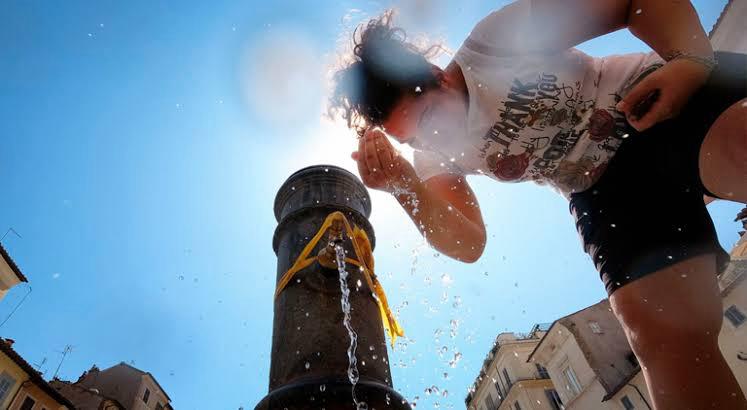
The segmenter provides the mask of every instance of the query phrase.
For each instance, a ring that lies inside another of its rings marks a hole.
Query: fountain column
[[[268,395],[256,406],[256,410],[274,409],[287,410],[319,408],[330,410],[355,408],[348,378],[349,360],[347,354],[350,338],[343,324],[339,275],[335,269],[326,268],[315,262],[298,273],[274,301],[274,312],[269,391]],[[352,173],[336,166],[312,166],[298,171],[290,176],[280,188],[275,199],[274,210],[278,223],[273,240],[273,247],[277,257],[277,281],[287,271],[330,213],[340,211],[353,223],[365,230],[374,246],[375,238],[373,229],[368,221],[371,211],[370,197],[364,186]],[[362,274],[356,266],[348,266],[352,325],[357,335],[357,365],[360,376],[355,392],[359,402],[365,402],[369,409],[409,409],[402,396],[393,390],[384,332],[378,306]],[[346,235],[343,245],[349,256],[357,258]],[[315,255],[327,244],[326,236],[311,254]]]

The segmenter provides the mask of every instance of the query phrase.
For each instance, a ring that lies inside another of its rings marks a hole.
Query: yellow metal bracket
[[[377,301],[385,331],[389,334],[392,346],[398,336],[404,336],[404,332],[391,311],[384,291],[374,272],[374,262],[370,240],[364,230],[355,225],[350,223],[342,212],[336,211],[328,216],[316,234],[304,248],[290,268],[283,274],[276,288],[275,297],[277,298],[287,285],[298,272],[307,267],[317,260],[316,256],[309,256],[329,228],[334,224],[342,223],[351,240],[353,249],[359,260],[346,257],[345,262],[359,267],[368,285],[373,292],[373,297]]]

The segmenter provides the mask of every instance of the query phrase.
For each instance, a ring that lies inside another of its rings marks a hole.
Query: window
[[[502,372],[505,382],[506,382],[507,390],[511,390],[510,389],[512,385],[509,375],[506,369],[507,368],[503,368]]]
[[[488,392],[488,394],[484,401],[484,404],[486,408],[492,410],[496,408],[492,395]]]
[[[498,392],[498,397],[499,401],[502,401],[504,394],[500,382],[501,381],[497,379],[493,379],[495,388]]]
[[[163,410],[164,408],[164,407],[161,403],[157,403],[155,410]]]
[[[149,389],[146,388],[142,399],[144,403],[148,403],[149,398],[150,394],[150,393]]]
[[[628,396],[624,396],[621,398],[621,402],[625,410],[631,410],[635,409],[635,408]]]
[[[538,377],[541,379],[548,379],[550,378],[546,368],[541,365],[542,364],[536,363],[535,364],[538,373]]]
[[[521,410],[521,407],[518,401],[516,401],[515,403],[514,401],[514,406],[515,410]]]
[[[587,322],[593,333],[598,334],[602,334],[603,332],[598,322],[594,321]]]
[[[3,372],[0,375],[0,403],[7,397],[10,391],[16,382],[14,378],[10,376],[7,372]]]
[[[29,396],[27,396],[24,400],[19,410],[32,410],[36,402]]]
[[[564,407],[562,407],[562,402],[556,390],[552,389],[547,389],[549,390],[545,390],[545,393],[552,409],[553,410],[560,410]]]
[[[742,313],[734,304],[724,311],[724,316],[728,319],[735,328],[743,324],[747,318],[744,313]]]
[[[580,384],[575,373],[572,368],[568,365],[562,372],[567,384],[566,387],[569,391],[571,391],[573,396],[574,396],[580,393],[582,389]]]

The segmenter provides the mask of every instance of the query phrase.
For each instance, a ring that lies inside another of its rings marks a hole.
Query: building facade
[[[621,326],[612,313],[608,300],[605,299],[596,304],[555,321],[529,357],[529,361],[546,368],[552,382],[555,387],[566,410],[611,410],[650,409],[651,401],[637,360],[631,349]]]
[[[50,385],[74,404],[77,410],[126,410],[126,408],[114,398],[107,397],[94,388],[85,388],[70,382],[59,380],[51,380]]]
[[[719,337],[719,343],[721,350],[735,375],[743,391],[747,392],[747,234],[741,231],[741,236],[731,253],[731,261],[729,266],[719,278],[719,285],[723,302],[724,322]],[[747,230],[747,207],[738,215]]]
[[[145,372],[125,363],[121,363],[101,371],[96,365],[82,374],[76,382],[57,381],[52,385],[83,410],[98,410],[106,407],[90,407],[94,405],[108,405],[110,410],[119,409],[115,406],[130,410],[173,410],[170,398],[151,373]]]
[[[716,50],[730,51],[734,52],[747,53],[747,36],[745,36],[745,18],[747,18],[747,0],[728,0],[727,4],[721,14],[709,35],[711,42]]]
[[[0,339],[0,409],[17,410],[74,410],[75,406],[46,382],[39,372],[35,369],[12,348],[13,343],[12,339]]]
[[[523,410],[560,410],[560,400],[545,368],[538,364],[528,362],[527,359],[545,334],[546,328],[541,325],[536,325],[528,334],[504,333],[498,335],[491,350],[484,362],[480,373],[465,401],[466,408],[477,410]]]
[[[0,301],[11,288],[19,284],[28,282],[26,278],[1,244],[0,245]]]

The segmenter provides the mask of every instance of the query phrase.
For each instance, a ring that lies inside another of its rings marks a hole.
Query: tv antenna
[[[23,239],[21,235],[11,227],[9,227],[5,233],[0,240],[0,241],[4,240],[7,235],[12,232],[12,233],[18,237],[18,238]]]
[[[53,379],[56,378],[59,372],[61,366],[67,355],[72,352],[73,346],[69,345],[66,345],[63,351],[59,352],[58,350],[58,353],[62,354],[62,357],[53,376]]]

